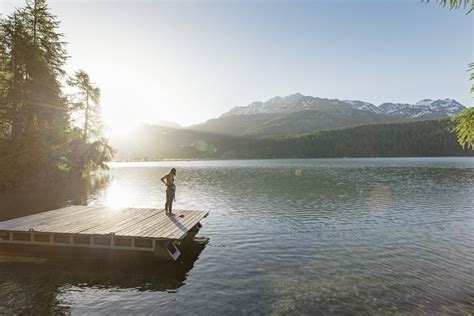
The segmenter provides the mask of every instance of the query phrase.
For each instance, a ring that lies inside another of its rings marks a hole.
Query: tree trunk
[[[33,25],[33,41],[36,46],[37,40],[37,34],[36,36],[37,30],[37,0],[34,0],[34,20]]]
[[[13,140],[18,139],[21,133],[21,130],[19,122],[20,121],[18,111],[16,107],[14,107],[11,111],[10,115],[11,121],[11,139]]]
[[[88,137],[88,132],[89,114],[89,91],[87,91],[86,98],[86,105],[85,114],[84,131],[84,138],[86,142]]]

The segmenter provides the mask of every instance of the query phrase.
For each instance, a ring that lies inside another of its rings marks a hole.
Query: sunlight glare
[[[109,137],[118,137],[123,138],[129,135],[131,135],[137,130],[138,126],[138,122],[134,121],[126,120],[125,118],[121,118],[117,119],[116,117],[111,118],[105,117],[105,121],[106,125],[105,130],[105,134]]]
[[[120,182],[114,181],[106,191],[105,194],[105,206],[115,209],[129,206],[130,202],[130,194],[127,186]]]

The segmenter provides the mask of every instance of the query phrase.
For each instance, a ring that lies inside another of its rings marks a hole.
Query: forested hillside
[[[474,154],[472,150],[464,150],[457,144],[456,135],[450,132],[454,124],[448,120],[366,125],[340,129],[318,131],[314,133],[291,137],[276,137],[259,139],[255,138],[224,135],[188,130],[165,130],[150,126],[144,126],[139,133],[144,137],[137,137],[141,141],[131,146],[131,142],[119,143],[112,143],[118,148],[118,160],[190,159],[194,158],[205,159],[233,159],[272,158],[373,157],[424,156],[469,156]]]
[[[459,147],[455,135],[449,131],[454,126],[450,121],[425,121],[409,123],[403,123],[372,125],[361,126],[336,130],[320,131],[313,134],[299,137],[292,137],[273,141],[273,145],[265,154],[269,155],[293,157],[372,157],[447,156],[473,155],[472,150],[464,150]],[[292,153],[291,156],[284,153]]]

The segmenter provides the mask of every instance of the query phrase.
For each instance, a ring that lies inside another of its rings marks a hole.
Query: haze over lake
[[[389,158],[385,159],[330,159],[154,162],[144,163],[111,163],[111,170],[98,174],[88,183],[60,183],[35,191],[17,191],[1,195],[0,216],[3,220],[75,203],[103,205],[114,207],[163,207],[165,194],[159,178],[173,167],[177,168],[177,209],[194,209],[211,211],[196,242],[187,246],[190,254],[174,266],[111,270],[67,262],[50,262],[21,263],[4,260],[0,264],[0,313],[9,314],[13,312],[134,313],[190,314],[209,315],[250,314],[381,313],[469,313],[473,311],[474,286],[474,158]]]

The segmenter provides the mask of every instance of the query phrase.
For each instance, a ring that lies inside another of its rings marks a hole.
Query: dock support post
[[[155,244],[154,255],[162,259],[176,261],[179,257],[181,254],[180,250],[177,247],[174,241],[156,241]]]
[[[190,232],[195,232],[197,233],[202,227],[202,225],[199,221],[195,226],[190,229]]]

